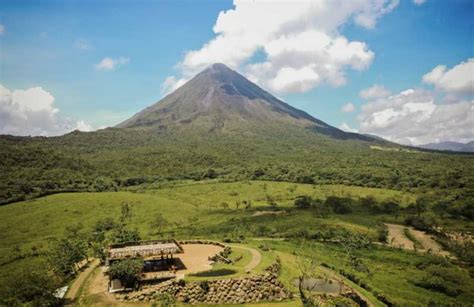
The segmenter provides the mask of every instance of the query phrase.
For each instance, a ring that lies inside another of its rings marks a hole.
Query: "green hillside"
[[[474,156],[413,151],[377,150],[381,146],[392,147],[383,144],[373,147],[373,142],[335,139],[325,135],[317,134],[307,129],[268,127],[254,128],[239,131],[203,134],[197,129],[192,130],[186,129],[169,131],[147,128],[119,129],[107,129],[88,133],[74,132],[64,136],[51,138],[0,137],[0,170],[3,175],[0,179],[0,202],[5,203],[61,191],[93,191],[114,190],[133,185],[179,179],[189,179],[198,180],[217,177],[225,180],[258,179],[295,182],[313,182],[321,184],[335,183],[371,187],[383,187],[404,190],[440,190],[451,193],[472,189],[474,180]]]
[[[215,181],[197,182],[182,181],[162,186],[133,189],[127,192],[79,193],[60,194],[0,207],[2,239],[0,243],[0,289],[8,289],[7,284],[29,268],[43,266],[44,254],[48,249],[50,239],[62,236],[66,228],[81,223],[85,232],[91,233],[97,223],[106,218],[119,218],[121,205],[128,203],[133,213],[131,227],[136,228],[144,239],[157,237],[150,233],[152,220],[159,213],[169,222],[162,235],[178,238],[211,238],[222,241],[237,240],[256,247],[264,244],[277,252],[289,253],[302,248],[300,240],[304,238],[308,240],[302,250],[303,254],[311,252],[310,246],[317,252],[318,264],[353,273],[372,296],[384,297],[390,302],[402,305],[426,305],[429,301],[441,303],[468,302],[473,298],[469,291],[474,285],[465,268],[437,257],[431,257],[377,245],[357,249],[356,253],[370,272],[351,270],[346,259],[344,245],[331,242],[357,236],[366,237],[376,242],[381,221],[401,222],[410,214],[407,207],[417,199],[415,194],[385,189],[350,187],[339,185],[318,185],[252,181],[225,183]],[[440,260],[452,276],[463,279],[462,285],[458,285],[456,296],[450,296],[441,291],[429,290],[417,285],[417,281],[424,278],[426,268],[436,269]],[[294,204],[296,197],[306,195],[324,202],[330,197],[350,198],[351,212],[343,214],[316,209],[297,209]],[[391,201],[400,204],[401,211],[397,214],[376,213],[360,201],[372,196],[377,204]],[[290,260],[284,262],[284,279],[297,274]],[[461,223],[444,219],[445,227],[463,227],[465,231],[470,229],[469,223]],[[285,237],[288,241],[273,241],[270,237]],[[267,241],[255,241],[253,237],[265,237]],[[283,212],[279,214],[271,214],[267,212]],[[244,205],[251,202],[249,208]],[[392,288],[395,282],[398,288]],[[283,281],[290,283],[291,279]]]

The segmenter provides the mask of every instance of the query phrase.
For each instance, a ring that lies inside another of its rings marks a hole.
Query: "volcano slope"
[[[115,190],[128,186],[165,180],[221,178],[228,180],[257,179],[311,183],[338,183],[371,187],[388,187],[398,189],[449,189],[455,193],[466,191],[474,181],[474,156],[468,155],[439,153],[405,148],[398,145],[359,134],[343,132],[281,101],[223,64],[214,64],[174,92],[115,127],[91,132],[75,131],[59,137],[26,137],[0,136],[0,203],[7,203],[63,191],[96,191]]]

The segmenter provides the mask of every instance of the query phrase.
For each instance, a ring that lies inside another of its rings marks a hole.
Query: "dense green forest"
[[[474,156],[467,154],[452,154],[415,150],[383,141],[335,138],[306,129],[273,126],[260,126],[243,130],[227,131],[215,133],[203,133],[196,128],[176,130],[161,128],[108,129],[86,133],[77,131],[63,136],[51,138],[0,136],[0,169],[3,175],[0,179],[0,203],[3,204],[58,192],[79,191],[113,191],[129,186],[180,179],[200,180],[218,178],[229,181],[250,179],[325,184],[343,184],[370,187],[382,187],[400,190],[435,191],[454,200],[462,199],[472,193],[474,178]]]

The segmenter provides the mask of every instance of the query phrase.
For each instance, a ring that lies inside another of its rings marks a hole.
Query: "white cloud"
[[[354,104],[350,102],[348,102],[348,103],[344,105],[341,109],[342,112],[349,113],[356,111],[354,110],[356,109]]]
[[[111,58],[109,57],[105,57],[97,64],[95,66],[97,70],[107,71],[111,71],[116,69],[118,67],[128,63],[131,60],[127,57],[120,57],[116,59]]]
[[[370,87],[360,91],[359,96],[363,99],[369,100],[381,98],[389,96],[391,93],[389,90],[384,87],[380,85],[374,84],[374,85]]]
[[[474,58],[471,58],[466,61],[459,64],[448,70],[445,65],[438,65],[430,72],[423,76],[423,82],[434,85],[436,88],[449,94],[468,95],[474,95]]]
[[[0,24],[0,35],[3,35],[5,32],[5,26],[2,24]]]
[[[374,57],[373,53],[364,42],[350,41],[340,33],[340,28],[350,21],[365,28],[373,28],[381,17],[394,9],[398,4],[398,0],[368,0],[348,1],[344,0],[300,1],[280,1],[274,2],[262,0],[256,1],[234,0],[234,8],[220,12],[213,29],[216,36],[197,50],[189,51],[179,65],[183,78],[187,79],[213,63],[221,62],[241,71],[253,81],[276,92],[305,92],[323,83],[338,86],[346,84],[346,71],[350,69],[355,70],[362,70],[369,67]],[[264,53],[265,59],[256,63],[251,60],[258,53]]]
[[[52,94],[40,87],[35,87],[24,90],[17,90],[11,91],[0,84],[0,134],[27,135],[38,135],[45,136],[60,135],[76,129],[84,131],[89,131],[93,129],[83,121],[77,121],[61,116],[58,108],[54,107],[54,98]]]
[[[413,3],[416,5],[421,5],[425,3],[427,1],[425,0],[413,0]]]
[[[186,83],[188,80],[184,78],[177,79],[176,77],[172,76],[166,78],[161,87],[161,93],[165,95],[170,93],[177,89]]]
[[[74,41],[73,46],[75,48],[82,51],[87,51],[92,50],[92,47],[88,41],[84,39],[80,38]],[[108,59],[107,57],[106,59]]]
[[[340,129],[347,132],[358,133],[358,130],[349,126],[347,123],[343,122],[339,127],[339,129]]]
[[[434,92],[418,89],[410,89],[391,96],[377,99],[369,102],[362,106],[362,111],[358,118],[360,123],[359,129],[361,133],[374,134],[398,143],[415,145],[433,142],[448,141],[455,141],[466,142],[474,139],[474,101],[460,100],[447,102],[443,100],[439,100]]]

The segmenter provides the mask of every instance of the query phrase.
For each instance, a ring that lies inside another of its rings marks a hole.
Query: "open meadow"
[[[293,292],[297,292],[294,282],[300,273],[296,258],[315,259],[317,265],[315,269],[316,274],[336,274],[362,292],[377,305],[391,304],[410,305],[425,305],[429,303],[473,302],[474,281],[467,266],[455,259],[448,260],[443,257],[390,247],[382,243],[380,237],[383,222],[404,223],[408,210],[417,201],[417,196],[407,192],[384,189],[354,187],[339,185],[320,185],[257,181],[245,181],[229,183],[216,181],[184,181],[151,186],[134,187],[128,191],[93,193],[66,193],[53,195],[0,207],[2,237],[0,241],[0,282],[4,285],[12,278],[43,263],[51,240],[63,235],[67,227],[80,224],[85,232],[90,233],[99,222],[107,218],[118,219],[124,203],[129,205],[132,214],[130,227],[137,230],[142,239],[172,238],[181,239],[212,239],[235,246],[231,259],[238,260],[233,264],[216,264],[209,273],[189,275],[188,280],[202,280],[223,277],[236,277],[245,275],[245,268],[253,257],[246,247],[258,250],[262,257],[256,272],[261,271],[279,256],[282,263],[281,281]],[[385,204],[390,202],[398,204],[398,209],[385,213],[376,212],[363,205]],[[153,221],[158,214],[166,221],[159,235],[153,232]],[[430,287],[426,271],[431,271],[445,288]],[[312,200],[308,207],[298,205],[303,195]],[[470,223],[465,223],[460,226],[469,231]],[[351,239],[360,237],[359,242]],[[333,202],[338,205],[331,208]]]

